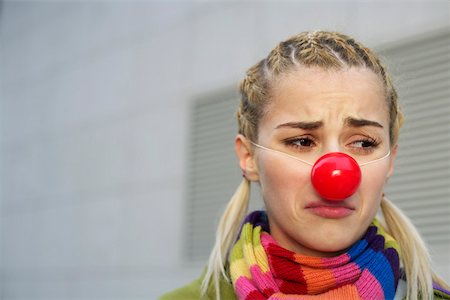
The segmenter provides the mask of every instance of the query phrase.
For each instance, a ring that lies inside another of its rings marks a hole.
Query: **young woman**
[[[216,240],[207,268],[202,277],[189,285],[166,295],[162,299],[414,299],[450,298],[449,287],[431,270],[428,252],[422,240],[409,220],[384,195],[384,186],[393,172],[402,117],[397,100],[397,95],[387,71],[373,52],[348,36],[331,32],[305,32],[282,42],[264,59],[249,69],[240,86],[242,98],[237,114],[239,129],[235,142],[236,151],[243,174],[243,181],[230,201],[219,223]],[[252,181],[260,186],[266,210],[247,213],[250,185]],[[382,214],[376,216],[380,206]]]

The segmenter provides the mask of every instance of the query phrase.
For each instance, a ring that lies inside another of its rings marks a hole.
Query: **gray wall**
[[[1,299],[154,299],[158,295],[193,278],[202,267],[183,261],[183,222],[187,175],[187,155],[190,105],[195,97],[236,84],[247,68],[268,52],[279,40],[303,30],[324,29],[345,31],[374,48],[409,36],[450,26],[449,2],[373,2],[265,2],[218,2],[211,4],[191,2],[15,2],[2,2],[0,18],[0,131],[0,214],[0,279]]]

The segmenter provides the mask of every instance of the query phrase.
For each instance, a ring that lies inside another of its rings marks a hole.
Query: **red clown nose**
[[[342,201],[354,194],[359,186],[361,179],[361,171],[357,162],[349,155],[339,152],[333,152],[324,155],[318,159],[312,168],[311,175],[311,181],[316,191],[325,199],[335,201]]]

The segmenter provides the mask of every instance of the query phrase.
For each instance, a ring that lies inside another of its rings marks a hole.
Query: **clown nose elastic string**
[[[360,164],[352,157],[342,152],[334,152],[328,153],[319,158],[314,165],[313,164],[286,153],[265,147],[255,143],[250,142],[255,146],[261,149],[281,154],[312,166],[311,175],[311,181],[314,188],[319,195],[328,200],[335,201],[342,201],[354,194],[360,185],[361,179],[361,171],[360,167],[369,164],[385,159],[390,155],[390,151],[383,157],[367,162]]]

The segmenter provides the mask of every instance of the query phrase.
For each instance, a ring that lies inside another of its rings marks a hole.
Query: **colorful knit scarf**
[[[283,248],[276,243],[269,233],[269,227],[266,213],[262,211],[255,211],[247,217],[242,228],[237,242],[232,251],[230,259],[230,272],[233,284],[237,297],[241,300],[272,299],[270,300],[288,299],[393,299],[395,294],[399,277],[399,262],[398,245],[382,228],[376,220],[369,227],[365,235],[345,253],[335,257],[329,258],[311,257],[298,254]]]

